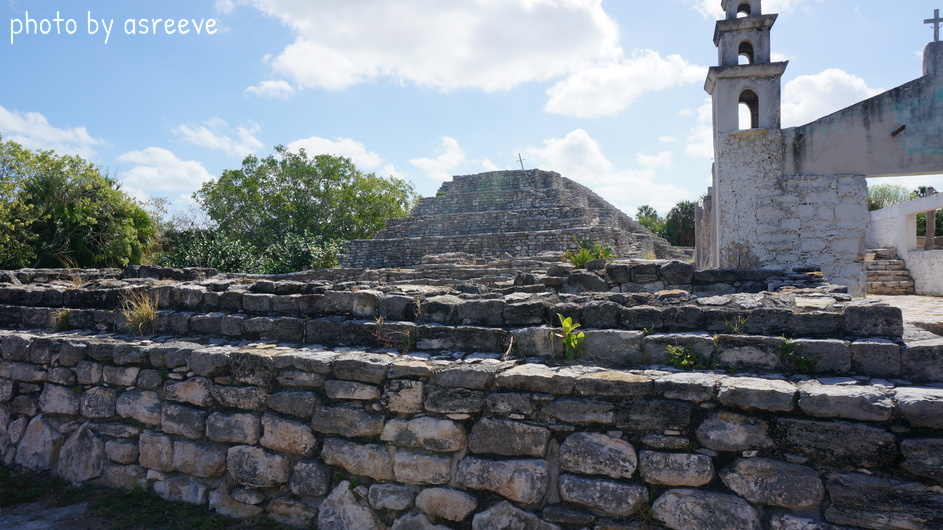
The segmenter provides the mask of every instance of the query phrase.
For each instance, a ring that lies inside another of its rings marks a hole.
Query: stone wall
[[[574,238],[598,242],[611,248],[620,257],[685,257],[684,253],[633,220],[587,188],[553,172],[537,170],[503,171],[454,177],[452,181],[443,184],[435,197],[421,198],[409,217],[389,220],[374,239],[350,241],[340,262],[346,267],[357,268],[407,267],[419,263],[424,255],[454,252],[468,253],[483,257],[530,256],[549,251],[559,254],[574,246]]]
[[[636,371],[504,361],[500,356],[477,354],[435,356],[264,344],[212,345],[176,340],[146,340],[66,334],[4,332],[0,338],[0,451],[5,465],[52,472],[76,484],[92,483],[127,489],[141,487],[166,499],[200,505],[233,517],[268,516],[299,527],[313,523],[321,528],[580,528],[640,524],[648,518],[668,528],[934,528],[943,524],[943,459],[943,390],[857,378],[808,379],[650,370]]]

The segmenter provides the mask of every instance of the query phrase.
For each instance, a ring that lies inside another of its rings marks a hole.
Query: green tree
[[[57,155],[52,151],[31,151],[9,141],[0,143],[0,180],[5,191],[2,200],[18,211],[20,223],[6,223],[7,227],[27,227],[28,233],[11,253],[0,256],[4,268],[19,267],[28,264],[34,267],[120,267],[141,262],[147,255],[155,236],[155,223],[141,206],[119,189],[119,182],[101,173],[101,169],[78,156]],[[24,250],[24,244],[29,244],[30,250]]]
[[[636,218],[637,222],[650,230],[656,234],[660,234],[663,230],[665,221],[660,217],[655,209],[646,204],[639,207],[637,211]]]
[[[244,158],[241,169],[224,171],[218,180],[206,183],[194,196],[215,224],[214,235],[202,239],[202,250],[210,251],[219,241],[237,241],[250,255],[243,258],[246,267],[263,268],[252,272],[285,272],[336,264],[341,241],[370,238],[383,228],[387,219],[405,216],[417,198],[410,184],[400,179],[379,177],[373,173],[362,173],[349,158],[327,155],[308,156],[304,151],[293,153],[278,145],[274,154],[261,159],[254,156]]]
[[[891,206],[917,198],[915,194],[901,185],[889,184],[877,184],[868,186],[868,210],[873,211]]]
[[[691,201],[683,201],[678,203],[670,210],[665,219],[662,233],[660,235],[670,242],[673,245],[690,247],[695,245],[695,203]]]
[[[926,236],[927,228],[927,213],[918,213],[916,219],[917,236]],[[935,225],[934,236],[943,236],[943,210],[935,210]],[[925,186],[920,186],[912,192],[912,198],[919,198],[928,196],[936,191]]]

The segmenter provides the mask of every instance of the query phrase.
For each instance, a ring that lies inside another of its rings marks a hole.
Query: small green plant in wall
[[[617,257],[611,248],[602,246],[600,242],[592,242],[574,237],[577,247],[576,249],[571,249],[564,252],[562,256],[562,261],[571,263],[577,268],[584,268],[586,262],[597,259],[608,259]]]
[[[689,346],[667,345],[667,351],[670,365],[676,368],[687,371],[698,370],[703,370],[716,368],[716,361],[706,357],[698,352],[693,348]]]
[[[557,315],[560,322],[561,330],[558,332],[554,332],[554,336],[561,339],[563,344],[567,361],[571,362],[583,353],[583,349],[584,333],[575,331],[581,326],[577,323],[574,323],[571,317],[566,317],[558,313]]]

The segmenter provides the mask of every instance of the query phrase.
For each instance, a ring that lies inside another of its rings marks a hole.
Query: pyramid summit
[[[407,267],[418,264],[425,255],[461,252],[486,258],[504,256],[533,256],[546,252],[562,252],[574,245],[574,238],[598,243],[611,248],[618,257],[686,258],[686,254],[635,221],[586,187],[554,172],[535,169],[520,171],[499,171],[453,177],[453,181],[443,182],[435,197],[421,198],[408,217],[390,219],[374,239],[350,241],[341,260],[341,266],[356,268]]]

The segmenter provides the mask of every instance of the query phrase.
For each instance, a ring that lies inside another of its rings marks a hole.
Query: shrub
[[[561,339],[563,344],[567,361],[571,362],[583,354],[583,349],[584,333],[574,331],[580,327],[580,324],[573,322],[571,317],[565,317],[559,313],[557,314],[561,327],[561,332],[555,332],[554,336]]]
[[[564,252],[560,261],[568,262],[572,264],[577,268],[583,268],[586,262],[597,259],[609,259],[617,257],[611,248],[602,246],[600,242],[592,242],[574,237],[573,238],[577,245],[577,249],[571,249]]]
[[[712,369],[716,367],[716,361],[708,358],[704,356],[689,346],[668,345],[667,350],[669,358],[669,363],[675,368],[688,371],[699,370]]]

